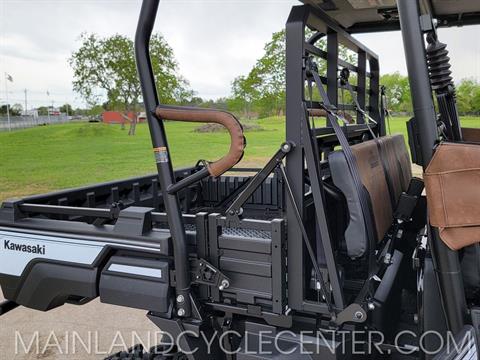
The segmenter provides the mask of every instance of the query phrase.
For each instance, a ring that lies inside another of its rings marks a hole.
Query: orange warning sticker
[[[155,156],[155,158],[157,163],[163,163],[168,162],[168,152],[166,147],[157,147],[153,149]]]

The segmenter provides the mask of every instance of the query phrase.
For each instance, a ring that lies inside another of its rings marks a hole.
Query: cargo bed
[[[150,175],[119,181],[111,182],[7,201],[3,203],[0,212],[0,284],[6,299],[31,308],[46,311],[66,303],[83,304],[99,296],[102,302],[144,309],[165,314],[171,306],[170,293],[175,282],[172,241],[157,176]],[[250,179],[248,175],[230,175],[217,178],[208,178],[179,192],[192,272],[197,273],[201,259],[207,259],[229,279],[231,286],[222,293],[222,298],[251,305],[261,305],[281,314],[283,284],[272,283],[272,272],[279,271],[284,264],[283,248],[284,220],[274,220],[280,216],[284,202],[282,184],[275,175],[269,178],[244,205],[245,217],[234,227],[230,227],[221,213],[230,198],[235,196]],[[203,296],[220,302],[220,291],[212,291],[205,285]],[[175,171],[177,182],[195,171],[194,167]],[[242,169],[244,173],[253,169]]]

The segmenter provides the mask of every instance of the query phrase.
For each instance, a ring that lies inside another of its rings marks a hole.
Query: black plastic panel
[[[100,280],[99,292],[101,301],[105,303],[163,313],[168,311],[170,300],[169,273],[169,266],[168,262],[152,259],[114,256],[110,260],[102,272]]]
[[[279,210],[283,209],[284,205],[283,190],[283,186],[278,176],[275,173],[274,176],[267,178],[263,184],[258,188],[244,205],[245,217],[255,214],[257,212],[264,215],[270,213],[277,215]],[[251,177],[245,176],[237,176],[222,176],[218,178],[214,178],[210,177],[202,181],[202,198],[203,206],[216,207],[220,210],[220,207],[225,207],[225,202],[227,203],[238,195],[238,190],[242,188]]]
[[[271,221],[244,219],[235,227],[227,226],[226,219],[212,214],[209,218],[209,261],[230,279],[230,286],[219,293],[218,289],[212,289],[212,297],[215,302],[234,302],[251,306],[259,306],[275,313],[282,313],[284,308],[284,300],[286,296],[286,285],[283,277],[277,275],[286,273],[285,234],[285,222],[279,219],[275,219]]]
[[[24,278],[23,283],[19,281],[17,289],[11,289],[4,294],[8,299],[14,301],[18,304],[31,308],[43,311],[47,311],[64,304],[71,298],[89,300],[99,296],[96,289],[97,269],[82,267],[72,264],[67,265],[65,264],[40,262],[32,265],[30,270]],[[0,282],[4,290],[4,278],[0,276]]]

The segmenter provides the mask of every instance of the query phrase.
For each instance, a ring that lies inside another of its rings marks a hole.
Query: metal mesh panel
[[[228,236],[251,237],[249,238],[271,239],[271,233],[267,231],[251,229],[235,228],[231,228],[223,227],[222,230],[222,234]]]
[[[196,225],[194,224],[185,224],[184,223],[185,231],[196,231]],[[169,227],[168,223],[164,222],[166,223],[161,222],[163,223],[157,223],[156,227],[162,229],[169,229]]]

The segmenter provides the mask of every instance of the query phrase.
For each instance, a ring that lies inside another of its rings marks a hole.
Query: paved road
[[[83,360],[98,359],[103,359],[108,351],[113,347],[113,353],[121,350],[124,341],[128,347],[141,341],[148,346],[149,340],[154,346],[155,338],[162,337],[156,327],[145,317],[146,311],[136,310],[103,304],[97,300],[82,306],[66,305],[46,313],[23,308],[18,308],[0,318],[0,360],[53,359]],[[0,301],[4,299],[0,291]],[[29,346],[33,338],[33,345]]]

